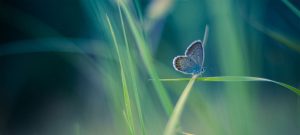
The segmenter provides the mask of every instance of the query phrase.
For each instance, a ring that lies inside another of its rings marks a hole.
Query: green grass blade
[[[294,92],[298,95],[300,95],[300,90],[290,85],[280,82],[264,78],[257,77],[241,76],[218,76],[216,77],[201,77],[196,79],[196,81],[214,82],[243,82],[256,81],[260,81],[271,82],[286,88]],[[174,79],[159,79],[162,81],[187,81],[191,79],[189,78],[178,78]]]
[[[129,64],[129,70],[131,77],[131,81],[133,84],[133,91],[137,108],[138,113],[139,121],[141,125],[143,135],[144,134],[146,134],[144,122],[143,117],[141,106],[139,93],[137,87],[137,80],[135,71],[137,71],[134,68],[132,57],[130,52],[127,38],[126,33],[125,27],[122,14],[120,7],[120,5],[118,5],[118,7],[120,18],[121,21],[123,34],[125,42],[126,47],[126,51],[127,57]]]
[[[194,83],[197,78],[197,75],[194,75],[190,80],[189,82],[183,91],[176,105],[172,114],[168,123],[164,132],[164,135],[173,135],[175,131],[176,126],[179,120],[181,114],[185,105],[187,99]]]
[[[118,56],[121,74],[122,86],[124,97],[125,106],[126,114],[128,120],[128,124],[130,131],[131,129],[131,134],[135,134],[134,126],[134,122],[133,118],[131,105],[130,100],[127,84],[127,83],[123,66],[123,63],[121,58],[119,49],[115,34],[111,24],[110,20],[108,16],[106,16],[107,21],[111,32],[112,36],[116,51]]]
[[[149,52],[150,49],[147,44],[142,35],[142,32],[138,29],[133,17],[127,6],[121,1],[120,0],[120,4],[122,9],[123,10],[129,24],[129,26],[133,34],[134,38],[136,41],[137,46],[140,53],[143,61],[148,72],[151,78],[153,78],[153,84],[161,102],[164,108],[165,112],[170,116],[173,109],[173,106],[171,100],[162,84],[158,80],[159,78],[157,72],[155,71],[155,67],[152,61],[152,57],[150,51]]]
[[[126,111],[124,109],[123,111],[123,116],[127,125],[131,125],[131,123],[129,119]],[[129,130],[129,134],[132,134],[133,130],[131,126],[128,126]]]
[[[192,79],[188,78],[184,78],[166,79],[159,79],[162,81],[188,81],[189,79],[189,82],[186,87],[183,91],[176,105],[169,121],[164,132],[164,135],[173,135],[175,131],[176,126],[178,122],[184,106],[194,83],[196,81],[218,82],[241,82],[256,81],[260,81],[271,82],[286,88],[294,92],[298,95],[300,95],[300,90],[290,85],[280,82],[264,78],[255,77],[243,76],[227,76],[207,77],[201,77],[197,78],[197,76],[193,76]]]

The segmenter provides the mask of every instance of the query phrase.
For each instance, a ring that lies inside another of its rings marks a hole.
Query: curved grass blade
[[[135,71],[136,70],[134,66],[134,62],[133,62],[131,54],[129,49],[129,45],[126,34],[125,25],[123,19],[122,13],[120,7],[120,5],[118,5],[118,9],[120,17],[122,27],[123,35],[125,41],[126,49],[127,58],[129,62],[129,70],[131,78],[131,80],[133,84],[133,91],[136,104],[138,115],[139,120],[142,130],[142,134],[144,135],[146,134],[142,111],[141,105],[139,92],[137,88],[138,88],[137,83],[137,79]],[[138,12],[140,14],[140,11],[139,9]],[[135,2],[137,2],[136,0]]]
[[[192,89],[192,87],[194,83],[198,76],[199,75],[193,75],[192,79],[188,78],[190,80],[186,87],[183,91],[178,101],[175,106],[174,110],[169,120],[164,132],[164,135],[173,135],[175,131],[176,126],[183,110],[183,108],[185,104],[189,94]]]
[[[120,67],[121,77],[123,93],[124,94],[125,110],[126,110],[124,116],[125,114],[126,119],[128,122],[128,126],[130,131],[132,135],[135,135],[134,122],[132,110],[131,105],[128,89],[127,82],[125,75],[124,69],[123,66],[123,62],[121,58],[119,47],[111,22],[108,16],[106,15],[107,22],[109,26],[114,44],[117,54]]]
[[[159,79],[162,81],[188,81],[189,79],[189,82],[186,87],[183,91],[174,109],[174,111],[167,125],[165,130],[164,135],[172,135],[174,134],[176,125],[179,119],[184,107],[186,101],[191,91],[193,85],[195,81],[199,81],[216,82],[239,82],[256,81],[260,81],[271,82],[286,88],[294,92],[298,95],[300,95],[300,90],[290,85],[280,82],[264,78],[255,77],[243,76],[226,76],[208,77],[204,77],[196,78],[198,77],[194,75],[192,78],[186,78],[166,79]]]
[[[264,78],[257,77],[243,76],[217,76],[215,77],[201,77],[196,79],[196,81],[216,82],[242,82],[257,81],[261,81],[274,83],[281,86],[286,88],[294,92],[298,95],[300,95],[300,91],[299,89],[285,83],[280,82]],[[191,79],[189,78],[178,78],[174,79],[159,79],[162,81],[187,81]]]
[[[124,14],[126,18],[126,21],[128,21],[129,27],[132,33],[137,44],[138,49],[141,55],[141,57],[149,74],[152,79],[153,77],[153,84],[161,102],[164,108],[165,112],[169,115],[170,115],[173,109],[173,106],[170,98],[166,90],[161,83],[161,82],[158,81],[159,78],[154,65],[152,61],[153,61],[151,54],[149,50],[147,42],[145,41],[141,31],[139,30],[137,26],[138,26],[135,22],[131,12],[130,11],[127,6],[126,4],[121,1],[120,0],[120,5],[123,12],[124,10]]]

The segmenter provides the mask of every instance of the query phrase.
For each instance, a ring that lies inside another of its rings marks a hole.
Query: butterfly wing
[[[176,70],[186,74],[197,74],[201,72],[200,65],[194,62],[195,61],[190,58],[191,57],[184,56],[179,56],[175,57],[173,61],[173,65]]]
[[[192,43],[191,44],[187,49],[185,53],[186,56],[191,58],[195,63],[202,67],[204,62],[204,48],[203,48],[201,40],[196,40],[198,41],[195,41]]]

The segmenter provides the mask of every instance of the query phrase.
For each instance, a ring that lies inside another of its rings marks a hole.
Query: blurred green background
[[[286,83],[299,89],[300,85],[300,1],[294,0],[133,0],[48,0],[41,1],[34,0],[0,0],[0,134],[7,135],[135,135],[159,135],[163,134],[177,101],[188,81],[164,82],[157,80],[163,78],[188,78],[192,76],[181,74],[173,69],[172,61],[175,56],[184,54],[186,47],[195,40],[202,40],[206,24],[210,28],[208,41],[205,47],[205,63],[206,71],[202,76],[206,77],[215,76],[252,76],[265,78]],[[219,135],[300,135],[300,103],[299,96],[290,90],[268,82],[216,82],[196,81],[177,124],[174,134]]]

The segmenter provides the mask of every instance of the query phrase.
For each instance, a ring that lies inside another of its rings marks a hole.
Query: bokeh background
[[[175,56],[183,54],[187,46],[195,40],[203,38],[206,24],[210,28],[208,41],[205,47],[205,63],[206,71],[202,76],[253,76],[271,79],[289,84],[300,89],[300,1],[294,0],[141,0],[122,0],[123,6],[116,0],[0,0],[0,135],[108,135],[139,134],[158,135],[162,134],[172,112],[173,108],[188,81],[168,82],[159,82],[158,78],[175,78],[192,77],[173,70],[172,61]],[[201,82],[197,81],[188,99],[175,134],[216,135],[300,135],[300,103],[299,96],[290,90],[268,82]]]

